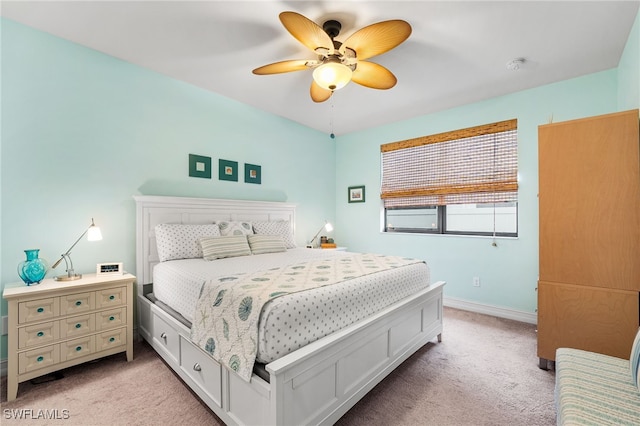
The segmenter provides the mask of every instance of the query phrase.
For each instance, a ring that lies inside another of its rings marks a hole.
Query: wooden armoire
[[[633,340],[640,324],[640,169],[639,110],[623,112],[539,126],[539,271],[538,294],[538,354],[541,368],[547,369],[547,361],[555,359],[555,350],[560,347],[576,348],[628,359]]]

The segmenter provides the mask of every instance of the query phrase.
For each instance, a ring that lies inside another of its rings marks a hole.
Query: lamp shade
[[[329,60],[316,68],[313,72],[313,78],[318,85],[324,89],[333,91],[342,88],[351,81],[352,75],[352,70],[347,66],[339,62],[339,60]]]
[[[99,227],[92,224],[88,229],[87,232],[87,240],[90,241],[98,241],[102,240],[102,236],[101,231]]]

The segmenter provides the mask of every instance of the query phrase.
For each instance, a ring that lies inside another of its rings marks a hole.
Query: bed
[[[291,275],[288,269],[304,261],[306,265],[337,265],[357,260],[364,262],[379,261],[366,256],[341,252],[288,247],[285,252],[269,252],[217,263],[198,259],[159,261],[165,256],[163,247],[158,254],[155,231],[165,224],[200,225],[225,222],[241,222],[286,225],[295,242],[295,205],[289,203],[151,196],[136,196],[137,223],[136,234],[138,332],[197,395],[227,424],[291,425],[308,424],[332,424],[396,367],[426,343],[434,339],[441,340],[442,326],[442,282],[429,283],[428,271],[425,279],[424,264],[415,262],[353,279],[342,283],[279,296],[266,300],[258,325],[259,341],[263,342],[278,335],[259,328],[259,324],[267,324],[265,312],[281,312],[282,305],[300,306],[300,294],[313,294],[346,285],[358,286],[358,280],[365,281],[365,294],[376,302],[392,292],[396,297],[355,317],[349,313],[347,321],[334,312],[330,313],[333,324],[313,338],[304,339],[302,328],[292,333],[302,338],[283,349],[262,343],[258,345],[255,364],[248,372],[243,373],[223,360],[215,358],[207,346],[193,336],[202,319],[217,316],[208,314],[198,317],[200,309],[189,310],[195,296],[184,296],[227,281],[234,270],[242,278],[262,279],[262,264],[270,265],[271,274]],[[213,300],[201,306],[216,305],[228,288],[221,292],[218,287],[211,287]],[[215,276],[202,285],[203,278],[212,275],[208,268],[216,270]],[[190,300],[178,303],[172,292]],[[398,290],[383,280],[385,276],[398,285]],[[349,290],[335,301],[359,291]],[[192,291],[184,280],[194,282]],[[294,263],[284,257],[294,257]],[[250,266],[249,260],[258,262]],[[304,312],[313,312],[305,307]]]

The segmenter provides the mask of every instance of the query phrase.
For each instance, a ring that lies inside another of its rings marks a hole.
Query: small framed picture
[[[353,186],[348,188],[348,202],[350,203],[365,202],[365,187],[366,186],[363,185],[359,186]]]
[[[261,184],[261,166],[252,164],[245,163],[244,168],[244,179],[245,183]]]
[[[189,154],[189,176],[192,177],[211,179],[211,158],[206,156],[202,156],[193,154]]]
[[[234,181],[238,182],[238,163],[234,161],[225,160],[223,159],[219,159],[219,180]]]

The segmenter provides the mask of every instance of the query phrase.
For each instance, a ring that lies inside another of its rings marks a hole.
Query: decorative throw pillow
[[[289,221],[280,220],[280,221],[253,222],[253,227],[255,234],[274,235],[281,236],[287,248],[295,248],[296,246],[291,230],[291,225]]]
[[[275,235],[261,235],[255,234],[253,235],[248,235],[247,238],[251,249],[252,255],[269,253],[283,252],[287,249],[283,240],[281,236]]]
[[[245,235],[254,234],[251,222],[243,221],[216,221],[216,223],[219,227],[221,236],[236,235]]]
[[[202,258],[203,256],[199,240],[204,237],[215,236],[219,236],[220,232],[218,226],[214,224],[175,224],[163,223],[155,226],[156,245],[159,259],[162,262],[170,260],[196,258]]]
[[[639,328],[632,345],[630,356],[630,366],[631,370],[632,378],[636,386],[640,389],[640,328]]]
[[[246,235],[230,235],[228,236],[212,237],[202,238],[200,242],[202,249],[204,260],[211,260],[232,257],[251,255],[251,250],[248,244]]]

